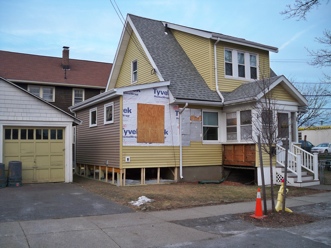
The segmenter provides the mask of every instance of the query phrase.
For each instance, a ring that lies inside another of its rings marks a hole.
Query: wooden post
[[[157,182],[159,185],[160,181],[160,167],[158,167],[157,170]]]

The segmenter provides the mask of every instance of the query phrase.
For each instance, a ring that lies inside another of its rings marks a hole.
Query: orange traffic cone
[[[259,219],[261,219],[267,216],[263,215],[262,208],[262,204],[261,197],[260,188],[258,188],[256,201],[256,205],[255,212],[251,217]]]

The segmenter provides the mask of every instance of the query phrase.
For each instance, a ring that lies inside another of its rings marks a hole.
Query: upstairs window
[[[225,76],[228,78],[234,78],[250,80],[258,79],[258,55],[247,52],[227,49],[226,48],[224,52],[225,60]]]
[[[89,127],[93,127],[97,126],[97,108],[92,108],[94,109],[90,109],[89,114]]]
[[[85,93],[84,89],[73,89],[73,98],[72,96],[73,101],[72,104],[74,105],[80,102],[84,101],[85,94],[83,93]]]
[[[251,79],[257,79],[257,56],[255,55],[250,54],[250,73]]]
[[[225,50],[225,75],[232,76],[233,76],[232,61],[232,51],[230,50]]]
[[[238,52],[238,76],[241,77],[245,78],[245,57],[244,53],[240,52]]]
[[[133,60],[135,61],[132,61],[132,67],[131,65],[132,69],[132,73],[131,77],[132,83],[138,82],[137,81],[137,60]]]
[[[218,140],[218,131],[219,127],[218,120],[218,112],[211,112],[203,111],[203,140],[212,140],[210,141]]]
[[[38,86],[33,85],[29,85],[28,87],[28,91],[34,95],[39,97],[49,102],[54,102],[55,100],[55,91],[54,87]]]

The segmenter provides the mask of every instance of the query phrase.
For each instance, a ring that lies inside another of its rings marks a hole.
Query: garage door
[[[4,127],[4,161],[7,170],[9,161],[22,161],[22,179],[23,183],[59,182],[64,182],[65,178],[65,155],[64,128],[48,128],[8,127]]]

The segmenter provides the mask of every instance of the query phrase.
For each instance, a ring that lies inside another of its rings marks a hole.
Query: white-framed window
[[[240,126],[241,136],[241,140],[252,140],[252,115],[251,110],[246,110],[244,111],[240,111]]]
[[[225,50],[225,75],[229,76],[233,76],[233,72],[232,57],[232,51],[230,50]]]
[[[74,105],[85,100],[85,90],[83,89],[74,88],[73,90],[72,101],[72,105]]]
[[[225,77],[230,78],[234,78],[251,80],[258,79],[258,60],[259,58],[257,54],[247,52],[243,51],[239,51],[232,49],[225,49],[224,51],[225,73]]]
[[[55,100],[55,88],[53,87],[48,86],[44,86],[28,85],[28,91],[34,95],[35,95],[49,102],[54,102]]]
[[[131,68],[131,82],[133,83],[137,82],[137,75],[138,77],[137,72],[138,72],[137,69],[138,71],[137,64],[137,60],[133,60],[135,61],[132,61]]]
[[[93,127],[97,126],[97,108],[93,108],[89,110],[89,127]]]
[[[226,116],[226,121],[227,139],[229,141],[236,141],[237,139],[237,116],[236,112],[232,112],[234,113],[227,113]]]
[[[114,122],[114,103],[112,102],[110,103],[108,103],[104,105],[104,124],[109,124]]]
[[[245,78],[245,54],[243,52],[239,52],[237,53],[238,57],[238,76],[244,78]]]
[[[218,141],[219,128],[218,113],[219,112],[211,111],[203,111],[203,123],[202,121],[203,127],[203,140],[206,141]]]

